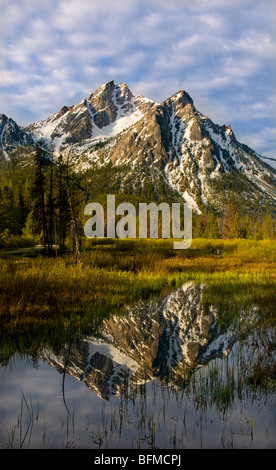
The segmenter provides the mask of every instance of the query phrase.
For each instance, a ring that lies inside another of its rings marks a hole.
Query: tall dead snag
[[[73,239],[73,249],[75,253],[75,260],[77,264],[80,261],[81,257],[81,249],[80,245],[78,219],[75,215],[75,209],[70,190],[69,177],[69,162],[67,158],[67,171],[66,188],[69,207],[70,215],[70,219],[72,231]]]
[[[75,217],[70,191],[68,183],[67,186],[67,193],[69,205],[71,221],[71,224],[73,236],[73,244],[76,257],[76,263],[78,263],[81,257],[80,244],[79,240],[78,227],[78,221],[76,217]]]

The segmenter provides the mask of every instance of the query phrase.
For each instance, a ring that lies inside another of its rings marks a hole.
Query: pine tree
[[[233,200],[230,200],[225,210],[222,221],[221,232],[222,238],[226,239],[232,237],[232,229],[236,212],[236,206]]]
[[[275,221],[274,221],[268,208],[267,207],[266,212],[263,222],[263,238],[266,239],[271,239],[275,237]]]
[[[254,229],[255,230],[254,237],[257,240],[261,240],[263,239],[262,226],[261,221],[258,219],[255,224]]]
[[[214,213],[211,212],[208,216],[208,218],[205,230],[205,234],[206,238],[216,239],[220,237],[219,232],[219,227],[218,220]]]
[[[236,211],[233,222],[231,230],[231,236],[234,238],[246,238],[247,232],[246,228],[243,225],[241,217],[239,213],[237,212]]]
[[[49,229],[49,253],[52,254],[53,250],[53,246],[55,238],[54,228],[55,214],[54,208],[53,189],[54,182],[53,179],[53,166],[54,164],[53,159],[51,159],[49,169],[49,187],[47,201],[47,217]]]
[[[55,182],[54,186],[55,210],[55,227],[57,234],[59,242],[59,248],[61,252],[65,250],[65,244],[66,236],[70,223],[69,204],[68,200],[67,183],[67,169],[66,164],[62,155],[57,158],[55,165],[54,178]]]
[[[47,246],[49,247],[49,237],[47,219],[46,215],[45,198],[45,178],[43,170],[43,155],[41,150],[38,146],[34,158],[34,181],[32,190],[33,202],[33,216],[36,220],[38,227],[38,229],[42,230],[44,247],[45,251]]]
[[[67,160],[67,166],[66,189],[69,208],[71,229],[72,231],[73,246],[73,250],[75,253],[75,258],[77,263],[80,259],[81,255],[81,250],[79,232],[79,222],[77,204],[75,198],[75,194],[77,186],[77,180],[73,168],[69,164],[69,157]]]
[[[22,226],[21,217],[21,211],[19,201],[16,200],[14,188],[11,181],[8,181],[4,187],[0,188],[0,233],[4,231],[7,235],[7,229],[10,234],[17,235],[21,233]]]
[[[67,158],[66,162],[61,154],[56,161],[54,175],[55,212],[55,226],[57,230],[59,241],[60,250],[65,251],[65,243],[67,235],[71,232],[73,245],[73,250],[75,253],[77,262],[80,258],[81,249],[79,231],[79,214],[81,199],[79,202],[78,193],[78,179],[75,174],[73,167]]]

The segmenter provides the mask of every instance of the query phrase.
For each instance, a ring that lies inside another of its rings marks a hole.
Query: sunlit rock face
[[[265,158],[237,140],[230,125],[219,125],[197,110],[191,97],[186,91],[181,90],[162,102],[158,103],[141,95],[134,95],[125,83],[116,84],[113,80],[102,85],[77,104],[62,107],[59,111],[43,121],[36,122],[22,129],[10,119],[7,127],[1,114],[0,118],[1,148],[2,160],[10,158],[18,146],[25,147],[32,154],[35,145],[39,145],[49,157],[50,153],[55,158],[61,154],[74,162],[79,172],[95,166],[100,167],[109,164],[120,173],[120,192],[146,197],[150,194],[155,201],[173,192],[183,201],[191,203],[197,213],[207,210],[222,213],[229,198],[241,201],[245,211],[249,212],[258,205],[275,204],[276,196],[276,172]]]
[[[224,331],[219,326],[215,309],[211,306],[206,307],[201,300],[203,287],[192,282],[184,285],[164,299],[158,301],[140,302],[133,306],[126,309],[122,314],[115,316],[104,322],[101,332],[98,337],[92,337],[71,346],[60,353],[59,358],[50,352],[44,353],[43,358],[58,369],[62,373],[69,373],[79,380],[83,380],[93,392],[107,400],[113,395],[120,395],[125,388],[130,383],[134,384],[149,380],[156,379],[169,383],[171,387],[182,387],[188,379],[191,373],[195,368],[208,362],[215,357],[224,355],[231,347],[235,340],[235,331],[230,328]]]
[[[53,148],[57,153],[62,152],[66,149],[77,158],[86,150],[93,147],[98,140],[111,138],[115,136],[144,116],[156,102],[147,99],[140,95],[135,97],[124,82],[118,85],[111,81],[101,86],[88,97],[75,105],[69,106],[63,106],[62,109],[45,120],[32,124],[26,128],[26,132],[30,134],[36,142],[47,148]]]

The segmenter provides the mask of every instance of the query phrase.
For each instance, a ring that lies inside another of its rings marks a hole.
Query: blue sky
[[[276,0],[53,0],[0,0],[0,111],[23,126],[48,117],[59,110],[62,106],[74,104],[87,97],[100,85],[110,80],[127,83],[134,94],[141,94],[160,102],[182,89],[190,94],[197,109],[218,124],[230,124],[237,138],[264,156],[276,156]]]

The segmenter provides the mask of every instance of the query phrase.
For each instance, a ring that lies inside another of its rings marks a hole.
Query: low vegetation
[[[122,309],[124,305],[132,303],[141,298],[145,299],[158,295],[164,295],[189,280],[207,283],[209,287],[206,296],[206,301],[218,303],[223,302],[223,312],[232,315],[236,305],[245,304],[252,300],[264,306],[271,306],[275,300],[275,272],[276,258],[275,241],[221,240],[194,240],[189,250],[174,250],[172,241],[159,239],[133,240],[128,239],[124,240],[92,239],[83,241],[82,255],[80,261],[76,264],[74,255],[70,253],[49,257],[40,252],[20,250],[2,252],[0,260],[0,334],[2,349],[2,359],[7,358],[15,351],[33,353],[45,345],[57,346],[64,340],[94,331],[99,327],[103,318]]]
[[[236,400],[259,399],[259,392],[268,402],[275,387],[276,380],[275,353],[275,288],[276,240],[242,240],[194,239],[190,250],[174,250],[172,240],[129,240],[87,239],[82,241],[82,254],[78,264],[73,253],[68,252],[46,257],[43,252],[25,248],[0,251],[0,364],[5,364],[16,355],[31,357],[35,364],[41,350],[47,347],[58,354],[62,347],[86,335],[97,333],[103,319],[115,313],[120,315],[124,306],[142,298],[147,299],[153,296],[164,296],[189,280],[205,284],[202,301],[207,310],[210,305],[217,309],[222,328],[238,325],[239,337],[238,348],[232,359],[215,360],[195,372],[177,399],[179,409],[179,399],[183,396],[183,425],[170,429],[169,442],[174,445],[186,436],[186,405],[193,402],[194,412],[202,413],[210,408],[214,414],[216,410],[226,424],[227,412],[236,406]],[[153,449],[160,430],[159,422],[160,410],[145,422],[146,396],[146,384],[128,384],[118,407],[112,414],[104,417],[105,428],[92,431],[92,444],[103,449],[108,439],[115,438],[119,429],[128,433],[135,427],[134,447],[145,444]],[[7,448],[30,446],[33,427],[41,418],[23,394],[17,422],[8,434]],[[129,403],[136,406],[139,419],[130,424],[128,408]],[[252,441],[254,436],[255,424],[251,419],[245,429]],[[163,404],[164,409],[175,391],[168,388]],[[77,442],[69,440],[67,446],[78,446]],[[23,420],[24,409],[27,414],[27,426]],[[224,446],[224,424],[221,440]],[[144,428],[148,421],[149,429]]]
[[[61,156],[55,162],[46,158],[38,148],[34,155],[22,163],[10,161],[0,167],[0,358],[3,362],[16,352],[36,355],[40,348],[47,346],[57,348],[63,343],[79,336],[97,331],[103,319],[114,312],[118,313],[128,304],[155,296],[164,296],[188,280],[192,280],[206,284],[204,302],[217,306],[222,313],[222,321],[230,322],[241,306],[245,308],[253,303],[261,306],[265,321],[271,317],[271,305],[275,304],[276,227],[274,209],[257,203],[255,213],[244,212],[241,203],[231,200],[231,190],[227,189],[224,209],[219,215],[202,208],[202,215],[193,214],[193,243],[189,250],[173,250],[173,240],[153,239],[83,239],[83,228],[85,221],[84,208],[89,201],[99,202],[105,207],[107,194],[116,194],[116,204],[127,201],[133,203],[136,208],[140,202],[176,202],[178,195],[159,184],[157,189],[148,174],[143,181],[143,191],[139,192],[140,180],[127,182],[122,189],[122,173],[109,165],[97,166],[79,174],[70,161]],[[146,169],[140,168],[145,175]]]

